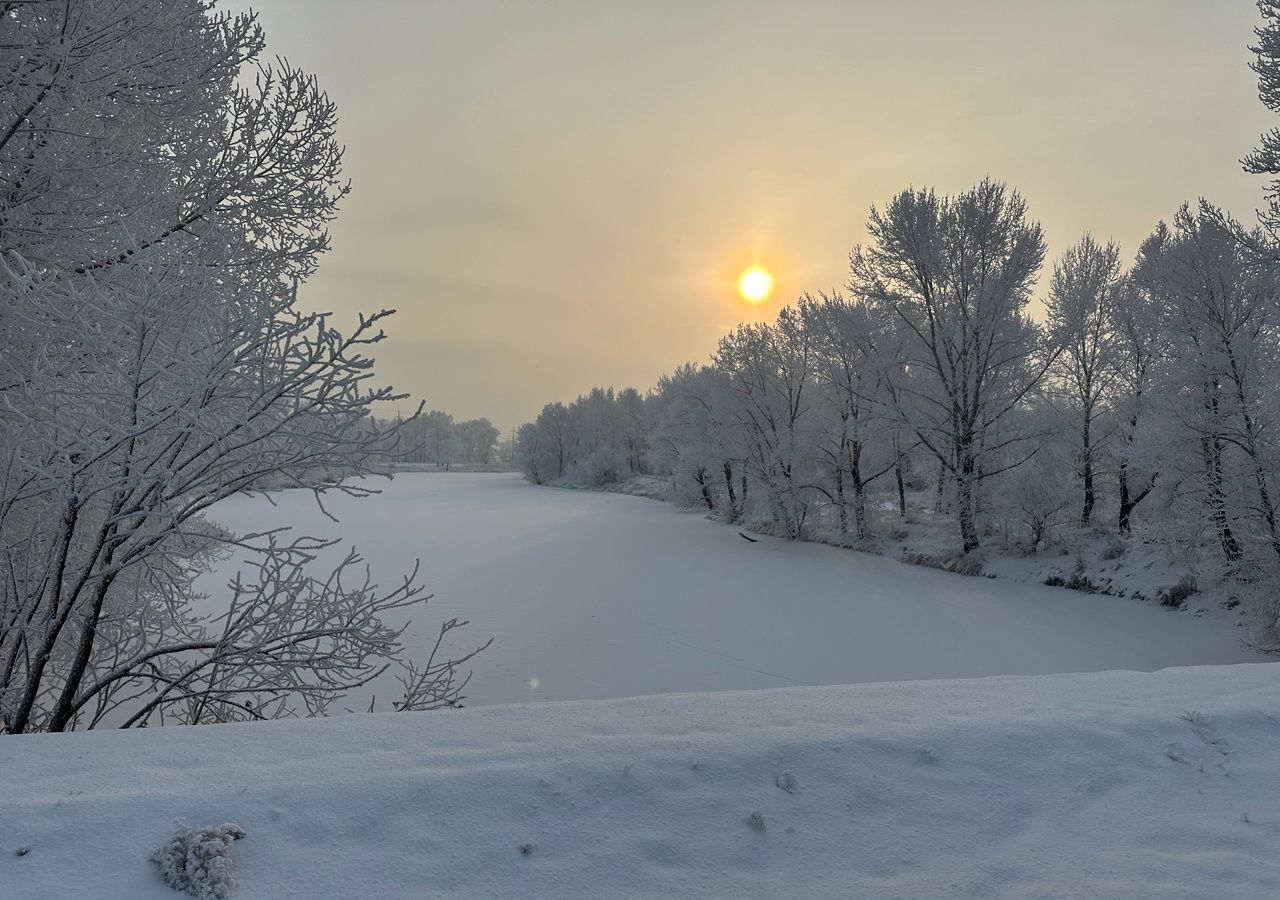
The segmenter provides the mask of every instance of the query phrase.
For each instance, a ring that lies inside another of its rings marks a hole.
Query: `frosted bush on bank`
[[[236,824],[190,828],[179,819],[175,834],[163,845],[152,852],[151,859],[159,865],[162,877],[169,886],[203,900],[227,900],[236,884],[232,871],[233,863],[230,853],[232,844],[246,836],[246,832]]]

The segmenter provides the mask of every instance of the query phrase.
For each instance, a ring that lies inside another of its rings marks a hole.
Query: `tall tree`
[[[870,245],[854,249],[851,259],[851,292],[901,322],[906,336],[902,359],[910,377],[900,390],[912,400],[899,407],[905,422],[955,480],[957,521],[964,552],[978,548],[976,489],[979,482],[1031,458],[1036,448],[1024,449],[1030,435],[998,427],[1039,382],[1057,354],[1046,350],[1040,331],[1025,313],[1045,252],[1041,227],[1027,218],[1025,200],[1002,183],[988,180],[954,197],[938,197],[932,190],[904,190],[882,210],[873,207],[868,225]]]
[[[895,362],[892,351],[893,333],[879,327],[866,303],[850,301],[836,294],[815,299],[807,295],[797,305],[799,316],[813,343],[815,372],[818,383],[827,391],[831,401],[826,441],[820,446],[830,460],[834,495],[842,535],[849,532],[848,511],[852,504],[854,534],[860,541],[870,538],[871,530],[867,494],[870,485],[899,466],[899,453],[894,451],[891,441],[879,441],[884,446],[876,447],[876,437],[892,431],[892,421],[882,410],[892,397],[887,385]],[[873,458],[874,450],[882,451]]]
[[[1162,239],[1149,274],[1165,298],[1164,321],[1172,347],[1171,362],[1166,371],[1172,420],[1180,424],[1198,449],[1204,483],[1201,492],[1225,560],[1233,563],[1245,556],[1247,535],[1258,535],[1276,559],[1280,561],[1280,513],[1277,509],[1275,477],[1280,453],[1275,437],[1274,385],[1280,372],[1280,286],[1273,266],[1259,265],[1235,237],[1240,229],[1215,208],[1203,203],[1197,211],[1185,205],[1175,218],[1173,229],[1160,232]]]
[[[750,479],[759,486],[772,520],[789,539],[799,539],[804,533],[817,485],[813,470],[814,460],[813,444],[818,435],[817,398],[814,388],[813,341],[795,309],[784,308],[774,324],[741,325],[720,340],[712,364],[722,377],[727,403],[726,417],[745,449],[743,466]]]
[[[1162,249],[1167,238],[1167,228],[1162,224],[1155,234],[1146,239],[1115,303],[1116,399],[1119,439],[1115,449],[1118,498],[1117,529],[1121,534],[1131,533],[1133,512],[1152,494],[1159,476],[1159,467],[1151,451],[1144,452],[1139,443],[1141,436],[1151,430],[1153,405],[1156,399],[1156,377],[1166,358],[1168,345],[1167,332],[1162,323],[1162,310],[1166,303],[1157,273]]]
[[[1082,487],[1080,522],[1086,526],[1091,523],[1096,502],[1096,460],[1107,435],[1099,432],[1099,420],[1110,411],[1118,372],[1117,302],[1124,288],[1119,249],[1115,243],[1100,244],[1087,233],[1055,263],[1047,303],[1048,329],[1054,344],[1063,348],[1050,372],[1055,388],[1064,399],[1078,435],[1078,464]]]
[[[728,396],[723,373],[710,367],[686,364],[660,379],[656,390],[659,406],[650,442],[652,459],[657,469],[671,473],[678,498],[698,503],[732,523],[741,516],[746,495],[745,454],[739,437],[730,426]]]

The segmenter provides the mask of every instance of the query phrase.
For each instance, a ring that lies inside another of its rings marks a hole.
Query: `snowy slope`
[[[612,494],[537,488],[512,475],[402,474],[382,486],[383,495],[358,501],[336,496],[325,503],[341,520],[338,526],[320,517],[308,493],[279,491],[272,499],[237,497],[217,507],[214,518],[239,532],[285,523],[354,542],[384,580],[391,581],[420,556],[424,583],[436,596],[428,610],[415,614],[420,637],[434,637],[430,624],[457,614],[473,624],[458,642],[495,637],[495,645],[475,660],[468,705],[536,700],[594,699],[680,691],[730,690],[909,679],[1134,669],[1247,661],[1262,658],[1239,646],[1244,631],[1229,620],[1193,617],[1129,599],[949,574],[848,550],[763,537],[749,544],[735,530],[669,504]],[[375,688],[381,696],[395,690],[394,684]]]
[[[1280,663],[1176,670],[901,683],[484,708],[419,715],[345,716],[323,721],[0,738],[0,895],[7,900],[175,900],[145,857],[180,815],[195,825],[235,821],[249,833],[236,847],[240,900],[601,897],[798,898],[1193,898],[1242,900],[1280,897]],[[776,783],[788,770],[799,787],[791,794]],[[764,831],[746,822],[753,809],[764,814]]]

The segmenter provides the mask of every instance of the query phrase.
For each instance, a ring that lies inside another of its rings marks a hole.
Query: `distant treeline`
[[[559,402],[547,404],[534,423],[523,425],[517,432],[513,449],[515,465],[537,484],[566,480],[585,486],[597,487],[620,480],[631,474],[649,471],[649,441],[653,420],[651,401],[632,387],[615,393],[613,389],[596,388],[566,405]]]
[[[431,410],[406,419],[398,415],[393,419],[376,421],[374,426],[391,428],[395,434],[390,456],[395,462],[433,465],[446,469],[456,465],[472,467],[498,467],[510,463],[499,452],[499,431],[486,417],[456,422],[449,413],[437,410]]]

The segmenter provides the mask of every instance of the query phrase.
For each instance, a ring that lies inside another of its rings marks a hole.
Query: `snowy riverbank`
[[[0,895],[17,900],[176,900],[146,856],[181,816],[194,825],[237,822],[248,834],[233,847],[240,884],[234,900],[631,897],[1048,898],[1272,898],[1280,893],[1280,664],[888,684],[479,708],[447,713],[340,717],[332,720],[0,738]]]
[[[1266,583],[1249,580],[1248,573],[1234,572],[1230,578],[1218,558],[1197,548],[1177,548],[1132,535],[1122,537],[1105,528],[1060,527],[1055,540],[1031,550],[995,524],[987,529],[983,549],[965,557],[959,553],[955,522],[951,516],[928,509],[929,498],[913,493],[906,517],[899,515],[897,503],[885,500],[868,508],[873,536],[863,542],[825,526],[812,525],[806,541],[885,556],[910,565],[1128,599],[1233,622],[1242,629],[1241,636],[1250,646],[1266,653],[1280,649],[1280,632],[1275,624],[1279,603]],[[670,478],[652,475],[637,475],[593,489],[560,482],[550,487],[615,493],[673,502]],[[748,523],[722,523],[759,535],[768,531]],[[696,504],[691,509],[718,523],[720,518]]]

